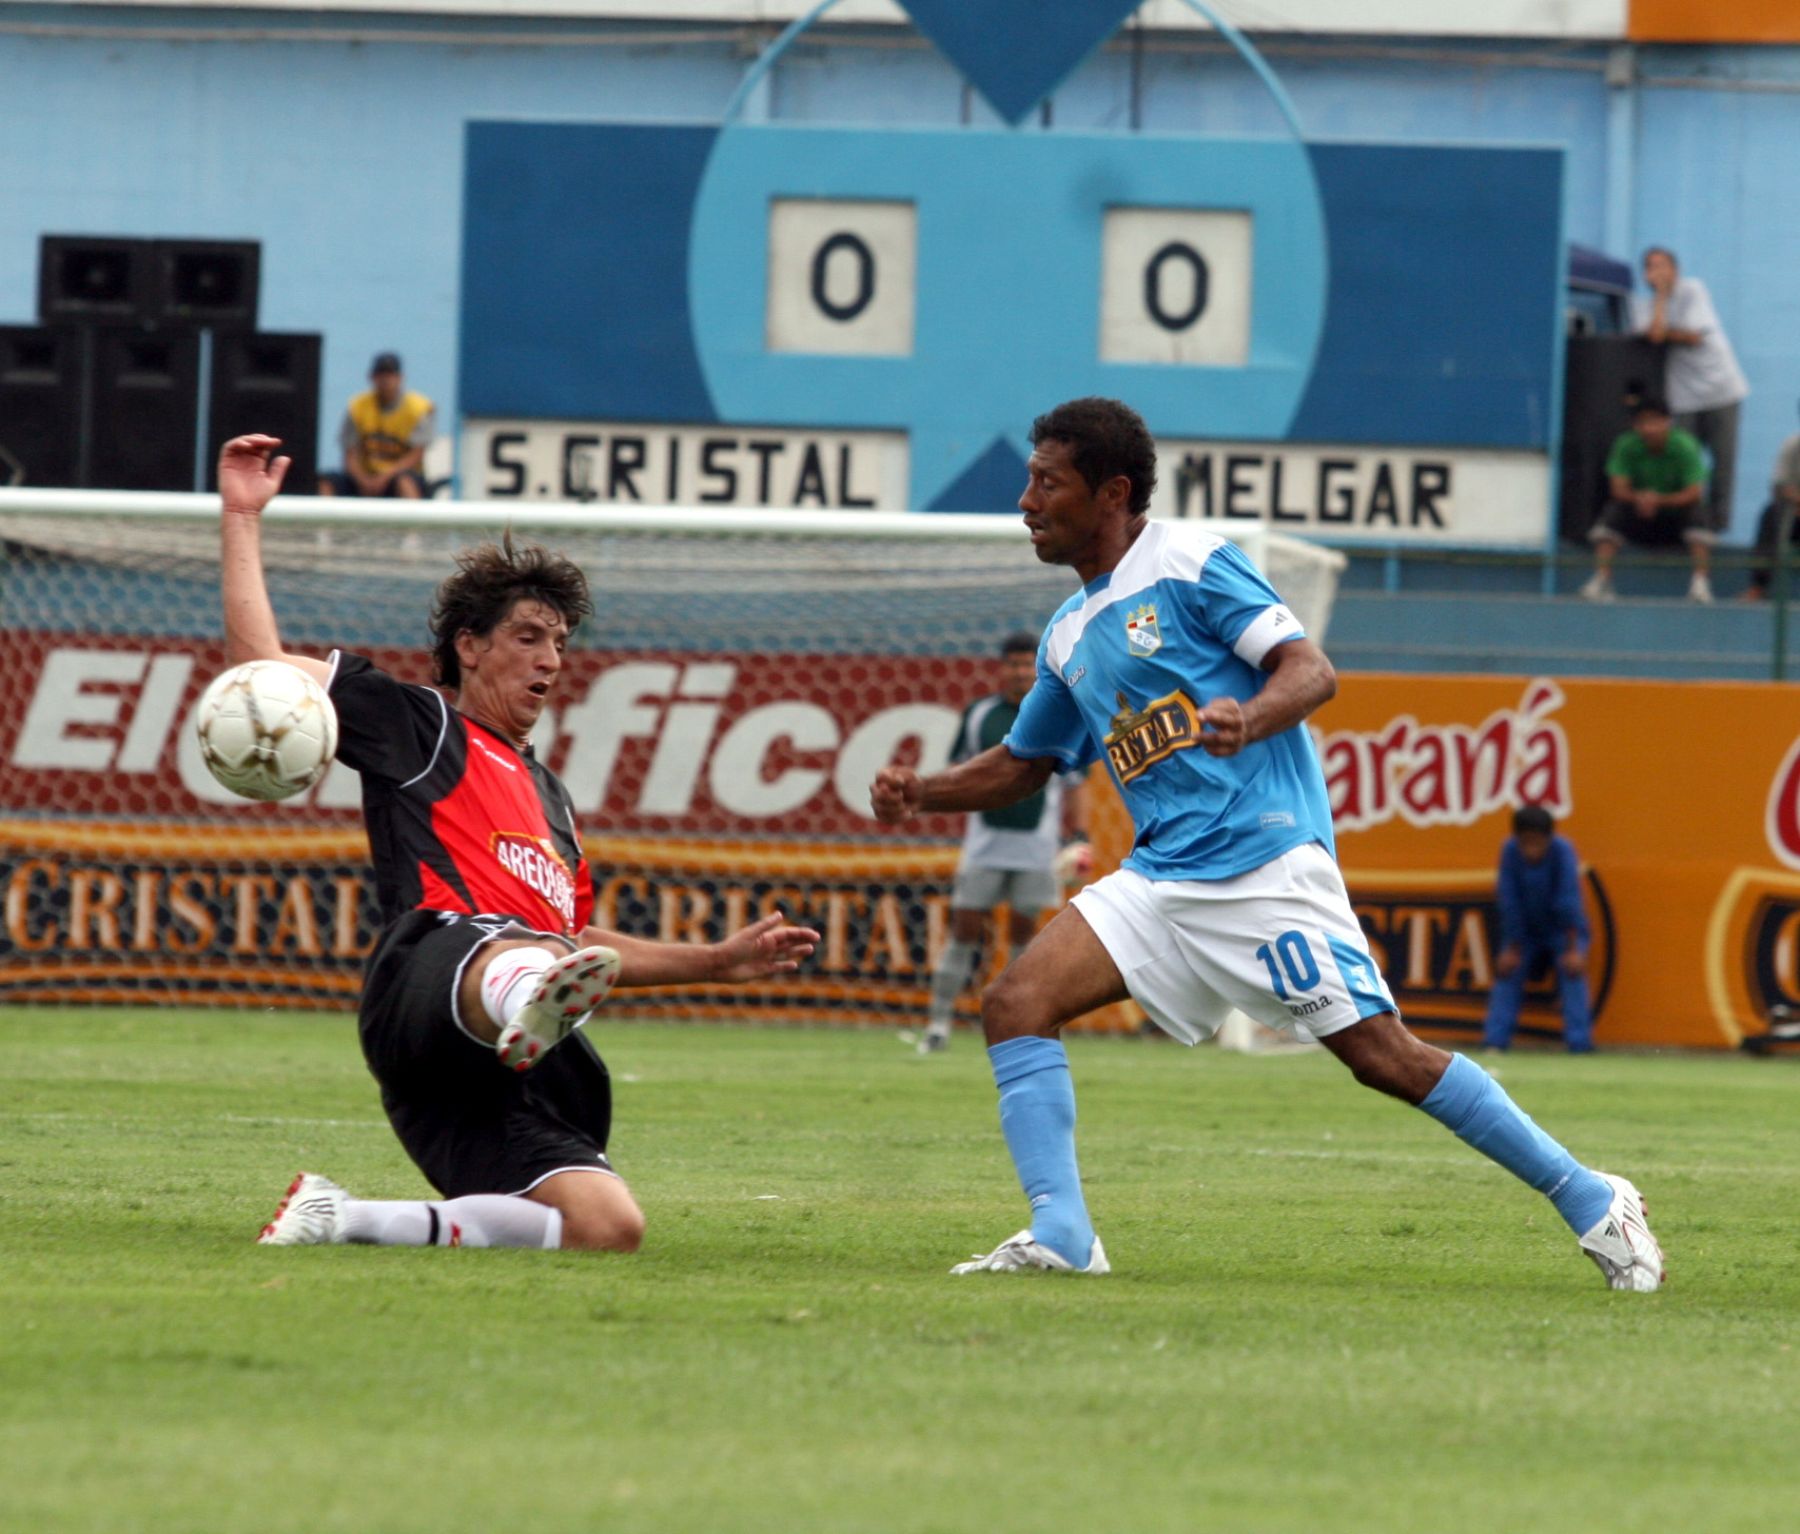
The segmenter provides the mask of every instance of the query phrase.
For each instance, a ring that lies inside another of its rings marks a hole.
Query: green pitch
[[[1671,1260],[1673,1286],[1653,1297],[1609,1294],[1547,1205],[1416,1114],[1355,1088],[1327,1057],[1241,1059],[1134,1040],[1073,1042],[1090,1198],[1116,1272],[1106,1280],[945,1276],[948,1265],[1023,1224],[982,1052],[963,1036],[950,1056],[921,1062],[885,1034],[607,1025],[599,1039],[620,1083],[615,1153],[651,1220],[646,1250],[627,1260],[498,1251],[257,1248],[251,1239],[296,1169],[322,1169],[368,1197],[423,1192],[382,1121],[345,1018],[0,1010],[0,1529],[442,1534],[448,1531],[830,1531],[1308,1531],[1768,1530],[1793,1524],[1800,1394],[1800,1078],[1792,1062],[1731,1058],[1514,1056],[1503,1067],[1509,1089],[1580,1154],[1639,1181]]]

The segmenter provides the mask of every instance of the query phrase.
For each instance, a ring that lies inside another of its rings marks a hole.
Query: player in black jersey
[[[263,577],[259,518],[288,469],[275,438],[250,434],[227,443],[220,456],[222,583],[228,663],[281,658],[322,682],[339,712],[339,757],[359,772],[384,928],[367,966],[358,1031],[391,1125],[442,1201],[359,1201],[318,1173],[299,1175],[259,1239],[270,1244],[346,1242],[635,1250],[643,1237],[644,1215],[606,1157],[611,1117],[610,1077],[581,1025],[614,986],[751,980],[792,971],[819,938],[776,912],[711,946],[650,942],[590,926],[593,886],[564,786],[534,754],[528,740],[556,680],[570,631],[591,610],[586,578],[568,559],[510,540],[468,549],[438,590],[431,621],[440,690],[398,682],[361,657],[334,651],[328,661],[284,652]]]

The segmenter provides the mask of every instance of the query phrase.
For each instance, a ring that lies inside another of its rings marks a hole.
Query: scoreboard
[[[1150,134],[813,127],[475,122],[467,126],[461,352],[464,491],[477,496],[818,507],[1010,511],[1022,486],[1030,420],[1059,400],[1088,393],[1122,397],[1143,413],[1162,449],[1159,515],[1256,520],[1333,538],[1491,545],[1541,544],[1546,534],[1561,342],[1563,152]]]

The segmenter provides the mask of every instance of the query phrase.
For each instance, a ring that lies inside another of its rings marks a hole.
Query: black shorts
[[[1616,500],[1608,501],[1589,533],[1590,542],[1623,541],[1646,547],[1671,547],[1694,543],[1713,543],[1717,537],[1705,528],[1700,507],[1662,508],[1647,517],[1640,514],[1633,505]]]
[[[404,1148],[434,1187],[447,1198],[476,1193],[521,1194],[559,1170],[612,1168],[605,1154],[611,1123],[611,1078],[583,1029],[566,1039],[525,1074],[505,1070],[492,1047],[463,1028],[456,1003],[457,987],[474,950],[494,938],[539,938],[557,952],[573,946],[563,936],[538,932],[510,917],[462,916],[418,909],[384,931],[367,965],[358,1026],[365,1058],[381,1089],[383,1107]]]

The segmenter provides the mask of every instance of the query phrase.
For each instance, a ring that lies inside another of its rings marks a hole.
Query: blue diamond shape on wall
[[[983,454],[935,498],[928,510],[937,511],[1004,513],[1016,511],[1018,499],[1023,492],[1027,473],[1026,463],[1015,448],[1003,438],[997,436]]]
[[[1015,124],[1058,85],[1087,56],[1118,29],[1138,7],[1140,0],[901,0],[914,22],[956,66],[1002,118]]]

